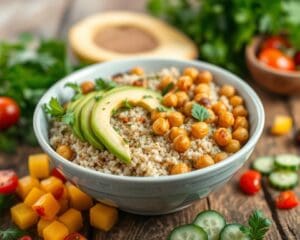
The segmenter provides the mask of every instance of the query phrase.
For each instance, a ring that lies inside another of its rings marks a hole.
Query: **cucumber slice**
[[[172,231],[168,237],[168,240],[208,240],[208,237],[206,232],[200,227],[193,224],[188,224],[176,228]]]
[[[252,167],[253,169],[258,171],[264,175],[269,175],[274,169],[274,157],[270,156],[262,156],[264,157],[260,157],[256,159],[255,159],[252,165]]]
[[[300,157],[296,155],[290,154],[283,154],[275,156],[275,165],[276,167],[281,169],[297,171],[300,167]]]
[[[250,240],[250,238],[243,233],[240,229],[243,226],[239,224],[227,224],[223,229],[220,234],[220,240]]]
[[[211,210],[206,210],[208,211],[204,211],[199,214],[198,214],[193,223],[194,224],[203,228],[204,230],[208,235],[208,239],[211,240],[217,240],[219,239],[219,235],[221,231],[226,224],[224,217],[219,213],[215,211]]]
[[[272,172],[269,177],[270,184],[275,188],[281,190],[291,189],[298,185],[298,176],[296,172],[292,171],[282,170],[277,170],[279,171]]]

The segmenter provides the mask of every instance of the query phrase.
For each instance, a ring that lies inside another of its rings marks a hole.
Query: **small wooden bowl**
[[[300,94],[300,71],[295,71],[291,72],[285,71],[281,71],[270,67],[266,65],[258,60],[257,55],[259,48],[260,44],[264,37],[255,37],[250,44],[246,47],[246,60],[248,68],[256,82],[266,89],[274,93],[285,95],[291,95]]]

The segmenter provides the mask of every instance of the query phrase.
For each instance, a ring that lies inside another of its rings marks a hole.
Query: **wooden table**
[[[262,137],[258,143],[254,152],[244,169],[240,171],[225,185],[205,199],[199,200],[188,208],[179,212],[163,216],[151,217],[134,215],[121,212],[118,224],[108,233],[101,232],[86,226],[84,230],[88,239],[135,240],[154,240],[165,239],[169,232],[176,226],[191,222],[198,212],[207,209],[214,209],[224,214],[229,222],[236,222],[245,223],[249,215],[253,209],[261,209],[274,222],[266,238],[270,240],[300,240],[300,207],[287,211],[277,210],[274,205],[274,199],[278,193],[270,188],[266,181],[263,181],[263,187],[261,192],[252,197],[245,196],[237,189],[237,182],[242,171],[248,168],[248,164],[258,156],[282,153],[298,153],[300,149],[295,147],[292,141],[293,134],[281,137],[273,137],[268,132],[268,128],[276,114],[286,114],[292,116],[295,124],[295,129],[300,127],[300,97],[283,98],[266,93],[250,82],[257,91],[263,102],[266,112],[266,126]],[[61,0],[57,1],[47,0],[1,0],[0,5],[0,38],[14,37],[18,33],[24,31],[31,31],[44,36],[55,36],[66,37],[67,29],[75,22],[87,15],[112,8],[118,4],[119,9],[127,9],[142,10],[145,1],[125,0],[111,1],[89,0]],[[20,146],[16,154],[12,155],[0,154],[0,168],[15,168],[21,176],[27,173],[27,154],[42,151],[38,148],[31,148],[27,146]],[[10,224],[9,213],[0,217],[0,226],[6,227]],[[295,190],[300,196],[300,187]]]

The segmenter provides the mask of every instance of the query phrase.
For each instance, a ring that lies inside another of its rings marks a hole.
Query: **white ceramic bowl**
[[[60,169],[65,174],[66,178],[73,182],[81,189],[99,201],[108,204],[114,205],[125,211],[138,214],[149,215],[164,214],[177,211],[187,206],[197,199],[206,197],[210,193],[227,182],[233,175],[245,162],[249,157],[262,133],[264,122],[264,110],[261,102],[259,98],[256,94],[246,83],[236,76],[218,67],[198,61],[173,60],[169,59],[151,59],[139,58],[118,61],[114,61],[93,65],[78,71],[70,75],[59,81],[47,91],[40,101],[36,108],[34,116],[34,130],[38,140],[43,150],[51,156],[54,165]],[[182,69],[188,66],[194,66],[200,69],[205,69],[212,72],[217,83],[222,84],[227,83],[233,85],[244,99],[249,112],[250,132],[250,137],[248,142],[236,153],[231,156],[227,159],[212,166],[202,169],[183,174],[178,175],[155,177],[137,177],[121,176],[106,174],[85,168],[64,159],[53,150],[49,144],[48,133],[48,121],[42,109],[42,105],[50,100],[51,97],[57,97],[62,101],[70,99],[72,91],[64,88],[65,83],[70,82],[74,82],[79,83],[88,79],[94,79],[100,77],[109,77],[115,73],[124,72],[135,66],[140,66],[148,72],[158,71],[163,68],[174,67]]]

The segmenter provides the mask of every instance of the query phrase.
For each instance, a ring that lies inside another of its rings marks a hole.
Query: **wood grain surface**
[[[252,197],[248,197],[237,191],[237,182],[242,169],[225,185],[205,199],[199,200],[189,207],[177,213],[162,216],[152,217],[134,215],[123,212],[120,213],[120,219],[117,225],[108,233],[95,230],[86,225],[84,232],[89,239],[102,240],[157,240],[164,239],[173,228],[181,224],[189,223],[201,211],[205,209],[214,209],[223,213],[228,221],[245,223],[252,209],[261,209],[273,222],[271,229],[265,239],[270,240],[300,240],[300,208],[288,211],[277,210],[274,205],[274,199],[278,193],[270,188],[267,182],[263,181],[263,190],[258,194]],[[69,27],[74,23],[88,15],[107,10],[132,10],[143,11],[146,0],[56,0],[0,0],[0,39],[15,38],[19,32],[30,31],[45,37],[59,37],[66,38]],[[300,127],[300,97],[282,98],[262,91],[249,80],[251,85],[256,89],[264,104],[266,115],[266,129],[248,163],[243,169],[247,169],[250,162],[258,156],[282,153],[300,153],[298,149],[292,143],[293,134],[281,137],[273,137],[267,131],[275,115],[280,113],[291,115],[295,123],[295,130]],[[15,168],[21,176],[27,173],[27,156],[32,153],[42,151],[38,148],[31,148],[27,146],[20,146],[16,154],[8,155],[0,152],[0,169],[7,168]],[[0,226],[5,227],[10,224],[9,212],[0,218]],[[300,187],[295,190],[300,194]]]

